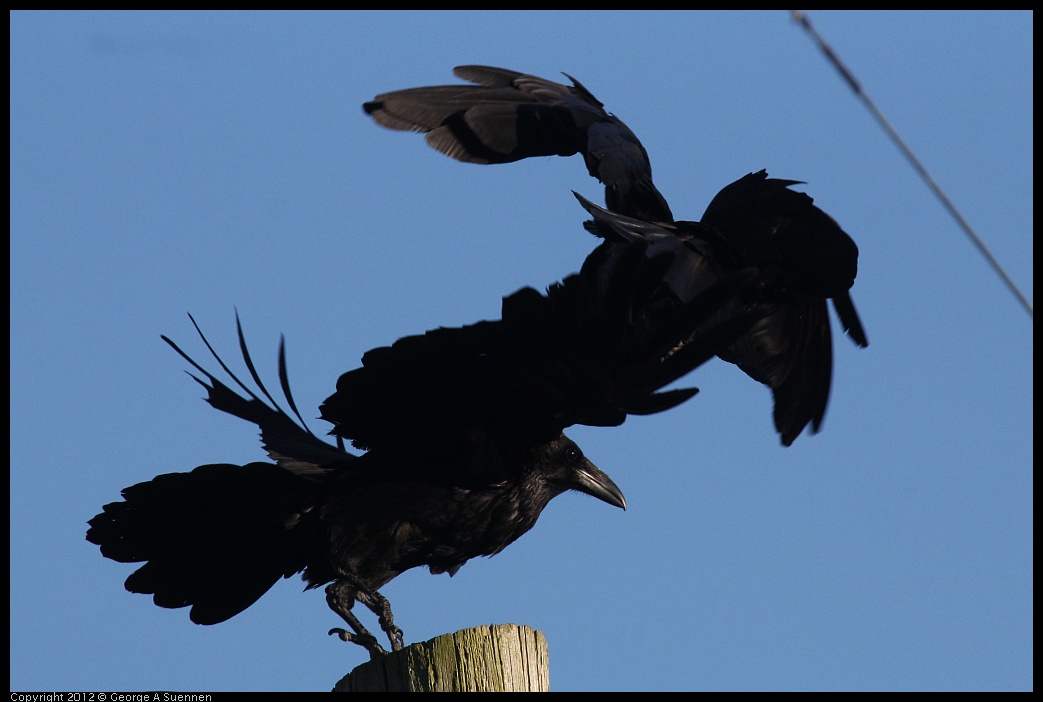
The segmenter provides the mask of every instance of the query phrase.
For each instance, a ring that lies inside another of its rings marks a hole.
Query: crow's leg
[[[354,596],[377,616],[381,627],[388,637],[393,651],[401,650],[404,645],[404,638],[402,630],[394,624],[394,620],[389,600],[377,591],[370,591],[361,587]]]
[[[344,580],[339,580],[326,587],[326,596],[329,607],[346,621],[352,630],[351,632],[341,628],[334,628],[327,632],[331,635],[337,634],[342,640],[355,643],[363,647],[370,653],[371,659],[376,659],[387,653],[379,644],[377,640],[361,623],[351,610],[355,601],[362,594],[354,583]]]

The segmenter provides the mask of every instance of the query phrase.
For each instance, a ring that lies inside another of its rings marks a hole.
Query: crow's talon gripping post
[[[371,591],[359,588],[355,595],[356,600],[363,604],[378,617],[379,624],[387,636],[393,651],[403,650],[404,646],[404,635],[402,629],[395,624],[389,600],[377,591]]]
[[[337,635],[342,641],[354,643],[359,645],[366,649],[370,654],[372,661],[388,653],[380,646],[375,637],[367,633],[361,634],[350,632],[342,628],[336,627],[329,630],[328,635]]]

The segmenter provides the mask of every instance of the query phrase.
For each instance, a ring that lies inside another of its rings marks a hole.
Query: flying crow
[[[857,272],[858,249],[849,235],[805,194],[788,189],[799,182],[768,178],[765,171],[749,174],[718,192],[699,222],[674,222],[668,203],[653,183],[648,154],[632,131],[574,78],[572,87],[510,70],[481,66],[460,66],[453,73],[475,85],[419,87],[385,93],[364,104],[364,111],[386,128],[424,132],[429,145],[458,160],[482,164],[505,163],[532,156],[583,154],[590,174],[606,185],[606,207],[587,228],[620,244],[650,236],[657,241],[657,251],[668,245],[682,249],[663,286],[666,297],[685,297],[706,287],[723,273],[752,266],[765,274],[758,289],[746,298],[743,307],[761,315],[749,333],[719,354],[773,391],[775,425],[783,444],[789,446],[809,423],[813,432],[820,429],[830,394],[833,349],[826,300],[831,298],[845,332],[860,348],[869,344],[849,293]]]

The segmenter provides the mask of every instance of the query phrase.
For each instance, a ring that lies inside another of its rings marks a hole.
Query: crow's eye
[[[565,453],[565,457],[567,462],[574,462],[578,460],[581,456],[581,452],[576,448],[572,447],[567,447]]]

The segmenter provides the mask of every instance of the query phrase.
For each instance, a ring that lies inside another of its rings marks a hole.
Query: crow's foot
[[[342,628],[334,627],[327,633],[330,635],[337,635],[342,640],[360,645],[368,651],[372,661],[388,653],[380,645],[375,637],[368,632],[360,633],[362,634],[350,632]]]
[[[329,635],[338,635],[343,641],[355,643],[363,647],[369,652],[371,659],[376,659],[387,653],[379,644],[377,640],[362,624],[351,610],[356,599],[360,599],[359,592],[355,583],[346,581],[338,581],[333,583],[326,588],[327,604],[349,625],[351,631],[341,628],[334,628],[329,631]]]
[[[394,624],[394,620],[389,601],[377,591],[371,592],[360,590],[356,594],[356,599],[361,602],[377,616],[381,627],[388,637],[392,650],[397,651],[404,647],[404,636],[401,628]]]

